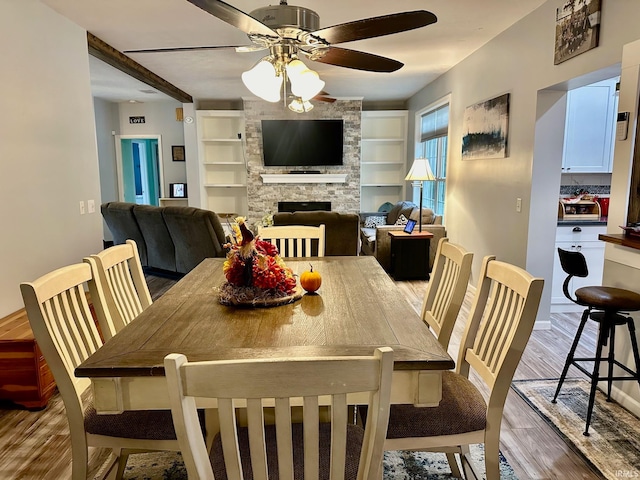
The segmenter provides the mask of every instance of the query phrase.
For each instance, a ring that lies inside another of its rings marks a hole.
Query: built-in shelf
[[[346,183],[347,174],[261,174],[264,184],[283,184],[290,183],[294,184],[309,183]]]

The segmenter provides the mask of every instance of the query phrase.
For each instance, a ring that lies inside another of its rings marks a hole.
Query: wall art
[[[507,142],[509,115],[509,104],[510,94],[508,93],[470,106],[465,109],[463,123],[462,160],[492,158],[503,158],[507,156]]]
[[[601,0],[567,0],[556,12],[555,45],[554,64],[557,65],[563,62],[598,46],[601,14]]]

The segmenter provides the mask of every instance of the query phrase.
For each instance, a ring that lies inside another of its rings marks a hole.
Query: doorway
[[[115,139],[116,145],[116,161],[118,180],[119,200],[125,202],[158,206],[162,193],[163,178],[161,137],[157,135],[134,136],[130,135],[117,135]]]

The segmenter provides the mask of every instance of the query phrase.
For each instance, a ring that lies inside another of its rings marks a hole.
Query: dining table
[[[163,358],[170,353],[182,353],[191,361],[282,358],[357,355],[371,355],[376,347],[388,346],[395,350],[391,402],[435,407],[442,397],[442,372],[454,368],[454,362],[397,286],[373,256],[333,256],[308,258],[284,258],[284,263],[298,276],[312,266],[322,277],[321,287],[315,294],[306,293],[290,303],[277,306],[231,306],[220,303],[220,288],[226,281],[223,271],[224,258],[208,258],[191,271],[75,369],[76,376],[91,378],[96,410],[100,413],[117,413],[130,410],[171,408],[164,373]],[[215,407],[215,400],[203,400],[201,407]],[[352,397],[351,402],[357,403],[360,399]]]

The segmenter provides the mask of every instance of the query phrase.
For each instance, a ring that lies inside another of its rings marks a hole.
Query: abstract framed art
[[[556,12],[554,66],[598,46],[601,11],[601,0],[566,0]]]
[[[507,149],[509,114],[509,107],[510,93],[499,96],[470,106],[465,109],[463,123],[462,156],[463,160],[494,158],[503,158],[507,156]]]

